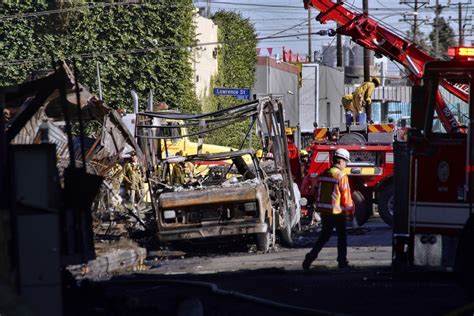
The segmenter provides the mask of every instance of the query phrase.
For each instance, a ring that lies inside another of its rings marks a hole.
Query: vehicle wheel
[[[292,232],[289,215],[287,211],[284,213],[284,217],[285,227],[281,229],[281,236],[282,244],[287,247],[291,247],[292,245]]]
[[[389,183],[383,187],[379,194],[378,201],[378,211],[382,219],[387,225],[392,226],[393,221],[394,203],[394,192],[393,183]]]
[[[271,242],[271,233],[268,231],[264,233],[260,233],[256,234],[256,240],[257,250],[259,251],[268,252],[270,248]]]
[[[461,235],[458,246],[457,251],[455,270],[458,274],[459,279],[461,286],[465,289],[466,293],[471,300],[474,300],[474,232],[474,216],[471,217],[466,224]]]
[[[372,215],[372,211],[368,206],[365,198],[363,194],[359,191],[353,191],[351,195],[355,206],[355,211],[354,216],[358,225],[361,226],[365,224],[371,216]]]
[[[340,140],[338,142],[339,144],[344,145],[366,145],[366,141],[365,137],[361,134],[357,133],[349,133],[341,136]]]

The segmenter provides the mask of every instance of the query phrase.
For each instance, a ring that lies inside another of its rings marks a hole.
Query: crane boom
[[[361,13],[355,13],[345,8],[343,3],[336,3],[330,0],[303,0],[306,9],[313,7],[321,12],[315,19],[323,24],[329,21],[334,21],[340,25],[336,32],[343,35],[349,36],[358,44],[373,51],[378,55],[382,55],[401,64],[408,70],[410,79],[415,85],[419,84],[424,72],[424,67],[426,63],[435,59],[420,49],[412,42],[383,27],[376,21]],[[439,94],[436,110],[440,121],[448,132],[450,132],[461,127],[451,111],[443,99]],[[469,92],[461,86],[452,84],[446,80],[443,80],[439,83],[448,91],[465,102],[468,102]]]

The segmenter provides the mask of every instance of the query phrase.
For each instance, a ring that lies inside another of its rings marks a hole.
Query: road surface
[[[79,315],[280,315],[445,315],[469,303],[462,290],[456,283],[452,275],[447,273],[413,272],[401,275],[393,275],[390,268],[391,248],[391,229],[377,220],[358,230],[350,230],[348,238],[348,258],[354,268],[338,271],[336,260],[335,235],[323,250],[309,272],[302,271],[301,262],[317,236],[317,232],[305,232],[296,236],[294,248],[278,248],[270,253],[236,252],[231,244],[228,252],[220,250],[215,253],[204,252],[198,247],[191,253],[172,251],[153,252],[159,257],[150,257],[151,270],[116,277],[111,280],[84,285],[74,296],[89,295],[88,300],[81,299],[82,304],[72,301],[69,306],[81,306],[72,310]],[[474,315],[471,310],[464,315]]]

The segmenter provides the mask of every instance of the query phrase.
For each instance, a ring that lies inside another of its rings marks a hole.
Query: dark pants
[[[345,263],[347,260],[347,247],[346,224],[346,216],[343,212],[342,214],[332,215],[334,214],[321,214],[322,228],[321,232],[319,237],[315,243],[311,251],[307,254],[307,258],[312,261],[317,258],[319,253],[325,244],[330,238],[334,228],[336,229],[338,239],[337,242],[338,255],[337,259],[338,263]]]

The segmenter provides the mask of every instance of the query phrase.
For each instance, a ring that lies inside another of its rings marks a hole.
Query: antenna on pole
[[[312,62],[313,60],[312,38],[312,33],[311,14],[311,7],[309,7],[307,11],[308,11],[308,52],[309,62]]]

